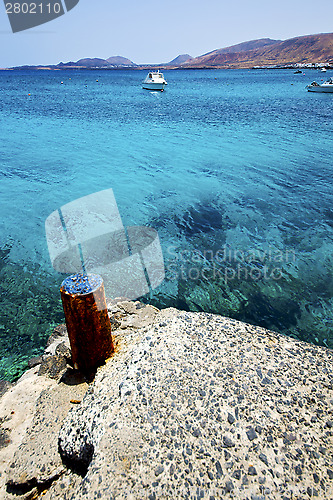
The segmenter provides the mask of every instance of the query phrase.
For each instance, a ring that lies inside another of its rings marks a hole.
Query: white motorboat
[[[326,72],[328,70],[324,67],[322,67],[320,71],[322,72]]]
[[[316,82],[315,81],[311,83],[312,84],[306,86],[307,90],[311,92],[312,92],[333,93],[333,78],[330,78],[329,80],[321,84],[319,84]]]
[[[159,70],[157,71],[153,71],[149,72],[147,76],[143,82],[143,89],[163,91],[167,83],[164,77],[163,72],[162,74]]]

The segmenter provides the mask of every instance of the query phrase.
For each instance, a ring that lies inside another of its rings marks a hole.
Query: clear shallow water
[[[2,356],[0,378],[16,378],[31,356],[40,352],[52,327],[63,319],[58,290],[64,276],[52,271],[45,240],[44,221],[51,212],[72,200],[106,188],[113,188],[124,225],[150,225],[158,230],[165,257],[166,280],[147,300],[161,307],[171,305],[186,309],[216,312],[283,332],[313,343],[333,347],[333,243],[332,134],[333,96],[307,93],[304,86],[322,75],[309,70],[304,75],[294,75],[291,70],[165,71],[169,86],[163,94],[143,91],[140,84],[146,73],[141,71],[61,72],[0,72],[1,101],[0,106],[1,249],[0,266],[0,352]]]

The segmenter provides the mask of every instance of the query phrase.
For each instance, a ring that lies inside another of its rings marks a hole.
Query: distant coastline
[[[25,65],[2,69],[11,70],[88,70],[105,70],[134,69],[139,70],[164,69],[316,69],[324,67],[328,69],[333,69],[333,33],[301,36],[285,40],[276,40],[265,38],[243,42],[239,44],[215,50],[194,58],[188,54],[180,54],[170,62],[155,64],[137,64],[124,56],[112,56],[107,59],[97,58],[84,58],[77,61],[61,62],[56,65]]]
[[[157,69],[162,70],[229,70],[240,70],[244,69],[251,70],[283,70],[288,69],[292,70],[299,69],[306,69],[319,70],[324,67],[328,70],[333,70],[333,65],[312,63],[305,65],[271,65],[256,66],[248,68],[213,67],[208,66],[196,67],[171,67],[160,65],[150,65],[131,67],[124,67],[102,68],[95,67],[91,68],[87,67],[80,67],[60,68],[48,66],[47,67],[41,66],[22,66],[7,68],[0,68],[0,71],[21,71],[25,70],[34,71],[108,71],[129,70],[133,71]]]

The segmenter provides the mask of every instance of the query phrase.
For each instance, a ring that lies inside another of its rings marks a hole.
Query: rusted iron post
[[[95,372],[97,367],[101,365],[106,359],[110,357],[114,350],[111,333],[111,326],[106,304],[105,297],[103,280],[100,276],[91,274],[87,275],[81,274],[74,274],[65,279],[62,284],[60,290],[70,344],[71,345],[72,357],[74,368],[79,370],[84,374],[89,377]]]

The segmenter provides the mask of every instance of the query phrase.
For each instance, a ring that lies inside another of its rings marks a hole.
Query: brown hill
[[[193,57],[188,54],[183,54],[179,55],[171,61],[170,62],[165,65],[167,66],[175,66],[180,65],[186,62],[193,60]]]
[[[106,61],[111,65],[118,66],[135,66],[137,65],[130,60],[129,59],[122,56],[111,56],[113,57],[109,57]]]
[[[333,33],[310,35],[290,39],[283,41],[278,41],[267,39],[254,40],[223,49],[219,49],[198,57],[189,62],[183,64],[182,67],[196,68],[205,67],[244,68],[249,68],[255,66],[278,65],[284,65],[301,63],[305,64],[314,63],[333,63]]]

